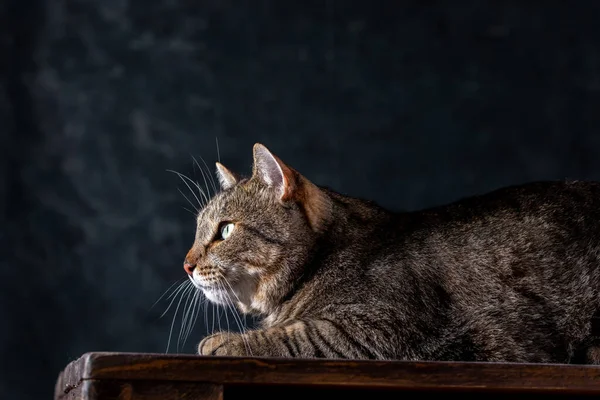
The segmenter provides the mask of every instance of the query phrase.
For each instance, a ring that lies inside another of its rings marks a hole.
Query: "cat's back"
[[[481,239],[498,237],[509,242],[521,236],[530,236],[546,232],[561,233],[566,236],[575,235],[589,235],[600,234],[600,183],[591,181],[547,181],[516,185],[461,199],[448,204],[418,211],[396,214],[394,219],[395,231],[400,236],[409,235],[415,239],[436,238],[451,242],[463,243],[477,235]]]
[[[407,279],[407,274],[417,276],[450,273],[453,279],[461,279],[460,275],[485,276],[541,271],[546,268],[558,269],[565,264],[565,258],[575,259],[600,250],[600,183],[588,181],[548,181],[517,185],[462,199],[449,204],[417,211],[396,213],[385,210],[371,202],[331,193],[344,216],[336,219],[337,231],[327,234],[330,239],[315,258],[319,267],[318,272],[325,278],[315,281],[321,286],[326,284],[337,286],[342,282],[352,288],[355,281],[376,283]]]
[[[354,262],[367,268],[371,265],[390,264],[389,260],[408,261],[415,258],[439,261],[448,264],[463,262],[472,264],[483,264],[490,268],[509,259],[527,259],[552,255],[566,254],[564,249],[584,251],[600,246],[600,183],[592,181],[544,181],[511,186],[464,198],[445,205],[409,212],[391,212],[383,209],[372,202],[335,195],[338,203],[343,205],[344,220],[341,234],[335,234],[337,247],[331,247],[335,265]]]
[[[542,299],[547,304],[553,304],[559,309],[563,303],[586,304],[583,299],[597,299],[600,291],[600,183],[587,181],[555,181],[551,182],[538,182],[509,187],[457,201],[448,205],[410,214],[415,227],[405,234],[404,246],[395,246],[396,254],[402,254],[409,265],[420,273],[430,273],[436,281],[443,282],[451,293],[464,301],[465,309],[474,304],[495,304],[496,299]]]
[[[600,278],[600,183],[589,181],[547,181],[517,185],[462,199],[446,205],[412,212],[386,213],[367,203],[351,204],[361,210],[360,215],[371,213],[372,222],[366,223],[367,219],[356,219],[359,234],[332,255],[328,264],[343,270],[343,274],[336,274],[337,278],[347,281],[352,279],[387,288],[392,282],[429,279],[433,281],[450,282],[452,286],[460,286],[462,282],[471,282],[464,286],[466,291],[480,291],[483,287],[495,292],[508,285],[519,283],[549,285],[548,279],[564,280],[577,279],[587,280],[592,274],[594,283]]]
[[[593,181],[543,181],[516,185],[494,190],[487,193],[467,197],[448,204],[415,212],[420,218],[437,219],[441,222],[469,222],[487,218],[496,215],[510,216],[515,215],[543,215],[556,217],[561,216],[570,217],[570,213],[579,211],[589,213],[598,213],[600,204],[600,183]]]

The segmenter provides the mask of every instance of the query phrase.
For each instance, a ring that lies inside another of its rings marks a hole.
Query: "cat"
[[[185,258],[184,268],[195,286],[212,302],[222,305],[232,298],[241,312],[263,317],[259,328],[244,333],[219,332],[204,338],[198,346],[199,355],[304,358],[517,362],[550,363],[600,363],[600,354],[593,327],[600,307],[600,183],[577,181],[536,182],[508,187],[443,206],[412,212],[391,212],[370,201],[348,197],[312,183],[259,143],[253,146],[253,169],[251,178],[242,178],[218,162],[216,170],[221,189],[199,213],[194,243]]]

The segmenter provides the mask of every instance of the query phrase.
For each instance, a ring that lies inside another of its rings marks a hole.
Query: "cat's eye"
[[[224,240],[228,238],[231,234],[233,231],[235,225],[233,224],[235,223],[226,223],[228,224],[224,224],[220,229],[221,238]]]

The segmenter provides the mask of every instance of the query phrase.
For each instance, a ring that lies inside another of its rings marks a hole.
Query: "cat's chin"
[[[252,300],[252,295],[256,288],[256,283],[250,280],[230,281],[226,284],[232,289],[228,290],[222,288],[223,284],[212,286],[202,286],[192,278],[191,279],[193,285],[204,294],[210,302],[221,305],[241,306],[251,304]]]
[[[216,304],[222,305],[226,305],[231,302],[227,300],[231,295],[226,291],[221,289],[211,288],[200,288],[208,300]]]

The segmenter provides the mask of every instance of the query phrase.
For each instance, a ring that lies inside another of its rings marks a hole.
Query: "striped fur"
[[[263,317],[261,327],[245,333],[220,332],[203,339],[198,353],[206,355],[380,359],[598,363],[599,357],[595,319],[600,309],[600,184],[591,182],[541,182],[507,188],[440,207],[414,212],[392,213],[368,201],[352,198],[318,187],[260,145],[254,147],[254,167],[252,177],[243,180],[220,164],[217,170],[223,188],[199,214],[195,241],[186,258],[194,284],[212,301],[223,304],[232,299],[241,311]],[[236,225],[228,238],[218,236],[223,223]]]

